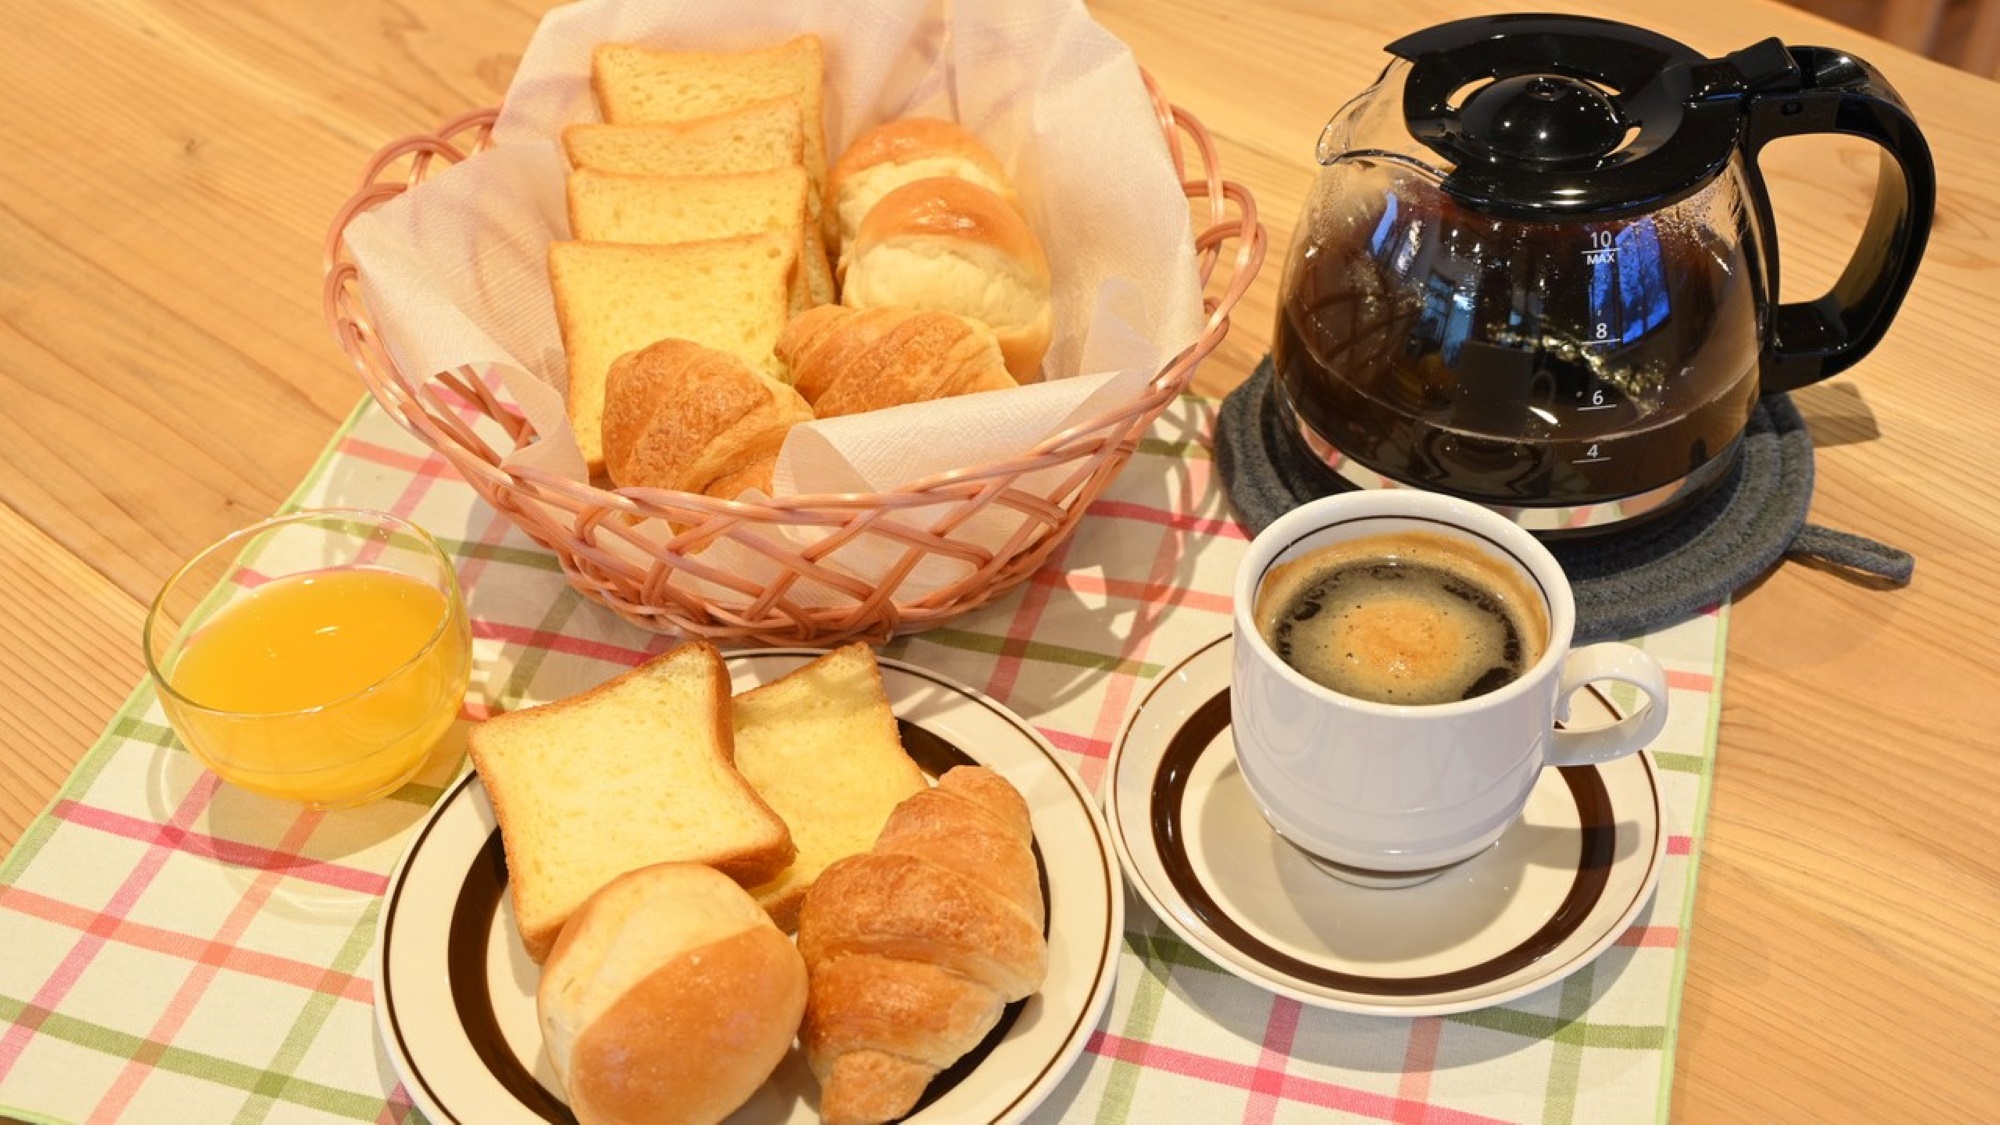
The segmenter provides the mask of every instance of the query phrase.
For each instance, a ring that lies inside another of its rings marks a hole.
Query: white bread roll
[[[704,865],[668,863],[632,870],[598,890],[568,922],[545,964],[536,1000],[546,1049],[581,1125],[607,1125],[718,1122],[746,1102],[786,1056],[804,1014],[807,982],[803,958],[748,892],[728,877]]]
[[[985,324],[997,338],[1009,373],[1020,382],[1036,381],[1053,332],[1052,278],[1043,248],[1026,222],[1005,200],[979,185],[948,176],[908,182],[884,195],[863,218],[850,253],[844,255],[841,304],[857,308],[906,307],[949,312]]]
[[[826,179],[827,200],[821,211],[827,223],[826,240],[831,247],[850,247],[863,217],[883,195],[909,181],[937,177],[953,177],[984,186],[1014,206],[1016,193],[1002,165],[975,135],[955,123],[943,119],[918,117],[890,120],[863,133],[842,154]]]

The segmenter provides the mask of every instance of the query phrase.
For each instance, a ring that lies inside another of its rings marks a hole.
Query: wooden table
[[[0,7],[0,120],[9,155],[0,164],[0,561],[9,593],[0,610],[0,847],[16,841],[142,675],[138,635],[147,601],[176,564],[210,540],[279,506],[357,398],[360,386],[324,329],[318,292],[325,225],[378,145],[499,99],[545,5],[541,0],[438,0],[432,4],[238,5],[211,0],[147,0],[116,6],[49,0]],[[2000,160],[1992,145],[2000,87],[1761,0],[1585,0],[1566,6],[1645,24],[1716,55],[1766,36],[1851,47],[1891,74],[1934,145],[1942,185],[1929,257],[1891,336],[1858,370],[1797,395],[1818,444],[1814,522],[1881,538],[1917,555],[1916,580],[1893,591],[1793,562],[1743,594],[1732,613],[1718,768],[1696,910],[1672,1106],[1678,1121],[1960,1120],[2000,1113],[2000,831],[2000,738],[1992,721],[2000,629],[1991,583],[2000,558],[2000,382],[1992,374],[2000,279]],[[1381,66],[1380,46],[1408,29],[1506,6],[1467,0],[1414,0],[1394,5],[1104,0],[1092,6],[1169,92],[1219,137],[1225,172],[1253,189],[1272,237],[1272,257],[1198,386],[1219,393],[1243,378],[1268,342],[1279,261],[1310,176],[1312,142],[1326,117]],[[1779,201],[1788,300],[1822,290],[1857,235],[1876,164],[1866,147],[1813,140],[1781,144],[1766,156]]]

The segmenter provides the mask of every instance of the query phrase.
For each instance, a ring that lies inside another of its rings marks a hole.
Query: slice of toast
[[[805,307],[833,303],[833,281],[818,224],[812,221],[808,203],[812,191],[802,167],[783,167],[759,171],[701,176],[659,177],[578,168],[567,177],[567,207],[572,238],[587,241],[631,243],[672,243],[776,232],[795,240],[799,268],[794,279],[793,306]]]
[[[578,122],[564,128],[560,137],[571,168],[660,176],[716,175],[806,165],[803,119],[798,98],[786,96],[751,103],[722,113],[684,120],[637,124]]]
[[[924,774],[904,751],[872,647],[861,641],[833,650],[780,679],[737,696],[733,705],[737,767],[790,827],[799,852],[792,864],[775,878],[750,889],[782,929],[793,930],[804,893],[831,862],[870,849],[895,805],[928,785]]]
[[[788,371],[773,351],[779,334],[792,312],[798,241],[776,232],[731,238],[659,245],[562,241],[549,245],[550,279],[569,372],[566,400],[572,428],[591,475],[603,472],[602,423],[605,377],[617,357],[667,338],[685,339],[739,356],[755,370],[789,384]]]
[[[772,878],[791,864],[797,852],[786,824],[734,768],[729,676],[714,646],[698,641],[680,645],[594,688],[562,700],[494,716],[470,730],[467,748],[501,826],[513,910],[528,954],[538,965],[547,956],[568,917],[597,889],[630,869],[667,861],[704,863],[751,887]]]
[[[815,186],[824,188],[827,165],[824,129],[824,59],[819,39],[803,34],[779,45],[742,51],[725,52],[661,49],[626,43],[603,43],[593,50],[591,82],[602,118],[613,124],[636,124],[683,121],[720,114],[774,98],[797,97],[805,136],[805,164]]]

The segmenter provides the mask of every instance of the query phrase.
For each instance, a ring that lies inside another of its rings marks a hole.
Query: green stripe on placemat
[[[1668,1122],[1680,1014],[1683,1008],[1693,926],[1702,846],[1714,782],[1713,759],[1719,748],[1730,615],[1726,608],[1718,616],[1710,662],[1713,670],[1708,697],[1709,709],[1703,739],[1710,756],[1697,762],[1698,783],[1693,821],[1686,829],[1690,842],[1682,911],[1677,921],[1682,938],[1677,942],[1667,1010],[1671,1014],[1662,1045],[1663,1061],[1657,1104],[1656,1125]]]
[[[1020,640],[1006,634],[973,632],[942,626],[924,631],[920,636],[923,643],[991,656],[1012,656],[1024,659],[1146,679],[1156,678],[1164,668],[1159,664],[1110,656],[1086,649]],[[885,653],[894,656],[903,650],[885,645]]]
[[[253,1096],[238,1116],[239,1121],[259,1121],[268,1116],[273,1101],[291,1100],[290,1091],[300,1081],[293,1077],[317,1037],[342,1001],[337,995],[316,991],[310,996],[273,1057],[271,1067],[251,1092]],[[372,950],[381,903],[378,897],[365,909],[328,971],[356,976]],[[366,1116],[373,1118],[386,1103],[375,1101]],[[355,1095],[346,1095],[356,1099],[358,1105],[369,1100]]]
[[[37,1033],[116,1058],[127,1058],[150,1068],[196,1078],[268,1098],[363,1121],[375,1121],[389,1105],[386,1099],[254,1067],[190,1049],[167,1045],[55,1012],[34,1009],[17,1000],[0,996],[0,1018],[10,1023],[33,1022]]]
[[[62,785],[26,827],[12,849],[0,858],[0,886],[15,884],[50,836],[61,826],[61,820],[52,814],[61,802],[75,799],[90,787],[111,759],[111,747],[127,741],[141,741],[164,747],[170,744],[173,735],[168,728],[143,722],[140,718],[153,694],[150,682],[142,680],[127,696],[112,720],[80,758]]]

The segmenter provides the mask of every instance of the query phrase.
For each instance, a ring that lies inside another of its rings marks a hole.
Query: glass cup
[[[169,579],[147,613],[143,641],[150,675],[175,731],[190,752],[223,780],[248,791],[326,809],[359,805],[394,791],[419,773],[460,709],[470,676],[470,630],[452,560],[424,530],[398,516],[357,509],[323,509],[276,517],[235,532],[204,550]]]

